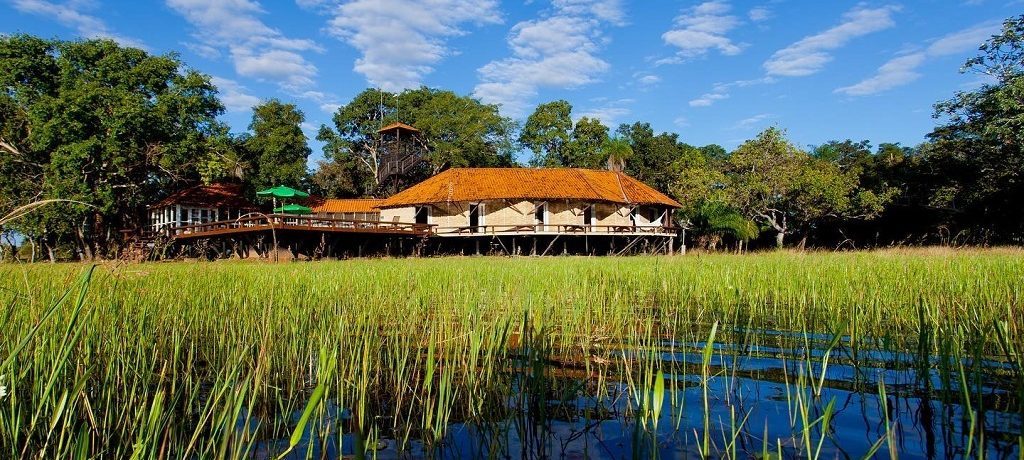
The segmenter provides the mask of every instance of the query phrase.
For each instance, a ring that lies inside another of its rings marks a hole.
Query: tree
[[[375,89],[366,89],[357,95],[347,104],[340,107],[333,116],[333,129],[322,125],[316,138],[325,144],[323,148],[326,164],[336,162],[342,165],[334,169],[352,170],[344,165],[353,164],[361,165],[358,169],[359,175],[350,179],[355,184],[361,184],[359,188],[366,190],[375,190],[378,186],[381,149],[381,142],[378,130],[395,118],[396,94]]]
[[[307,161],[311,151],[307,144],[307,139],[300,126],[305,121],[304,114],[293,104],[283,103],[275,98],[255,106],[249,128],[251,135],[245,141],[245,147],[255,162],[255,176],[252,183],[258,189],[280,185],[289,185],[295,187],[305,187],[308,183]]]
[[[398,96],[396,116],[399,121],[405,120],[420,130],[427,150],[426,157],[433,174],[450,167],[496,167],[513,165],[513,152],[515,148],[512,135],[517,125],[511,120],[501,116],[497,106],[483,104],[469,96],[460,96],[451,91],[422,87],[405,91]]]
[[[600,120],[588,117],[582,117],[576,123],[571,134],[569,143],[565,150],[562,165],[568,167],[596,169],[604,167],[608,157],[608,150],[611,146],[608,127],[602,124]],[[627,156],[627,154],[620,152],[620,156]],[[628,147],[628,143],[624,143],[624,147]]]
[[[460,96],[450,91],[422,87],[397,94],[371,89],[364,90],[336,112],[333,118],[333,127],[322,126],[317,137],[324,145],[325,162],[320,165],[314,177],[327,177],[348,174],[351,187],[340,193],[373,193],[378,187],[378,170],[380,166],[381,140],[378,129],[395,121],[410,124],[421,131],[421,140],[428,173],[435,173],[449,167],[512,166],[514,146],[511,133],[515,130],[515,123],[500,115],[497,106],[483,104],[469,96]]]
[[[826,216],[844,216],[854,208],[852,197],[857,187],[856,177],[850,174],[844,174],[835,164],[813,158],[786,139],[783,131],[773,127],[760,133],[755,139],[745,142],[730,155],[727,161],[729,199],[731,204],[749,217],[776,231],[776,245],[781,248],[787,235],[796,230],[807,230],[816,220]]]
[[[814,148],[812,154],[815,158],[836,164],[841,170],[846,171],[859,167],[862,168],[872,161],[871,143],[867,140],[856,142],[848,139],[842,142],[834,140]]]
[[[630,160],[626,162],[625,169],[627,173],[641,181],[646,183],[663,192],[668,193],[675,178],[673,171],[673,163],[682,155],[683,145],[678,141],[678,134],[664,133],[655,135],[649,123],[637,122],[631,125],[626,124],[620,125],[616,132],[617,137],[624,139],[629,143],[633,151]]]
[[[198,179],[197,166],[207,158],[210,140],[225,130],[215,119],[223,110],[209,77],[184,68],[175,55],[156,56],[106,40],[64,42],[23,35],[0,37],[0,145],[0,199],[8,208],[47,198],[71,199],[83,203],[51,206],[17,222],[13,228],[34,242],[44,244],[49,254],[54,254],[57,245],[71,243],[81,258],[103,256],[118,234],[118,229],[140,225],[143,207],[169,191]]]
[[[571,117],[572,106],[565,100],[558,100],[539,105],[527,119],[519,136],[519,143],[524,147],[534,152],[534,158],[529,162],[534,166],[566,166],[566,150],[570,141],[570,132],[573,128],[573,123]]]
[[[714,251],[726,236],[730,237],[739,242],[749,240],[758,236],[759,232],[756,223],[745,217],[738,211],[723,201],[713,200],[702,200],[688,211],[689,229],[692,233],[697,245]]]
[[[956,93],[952,99],[935,104],[935,117],[946,119],[929,136],[931,143],[922,159],[922,167],[932,169],[941,168],[951,176],[948,181],[934,190],[932,201],[944,203],[957,211],[967,226],[993,233],[994,237],[1006,240],[1018,240],[1024,233],[1024,216],[1019,212],[1024,196],[1024,82],[1024,15],[1005,20],[1001,32],[980,46],[980,54],[966,62],[961,71],[981,74],[994,78],[996,82],[983,85],[975,90]]]

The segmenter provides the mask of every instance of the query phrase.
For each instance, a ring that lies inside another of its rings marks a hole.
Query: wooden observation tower
[[[377,196],[390,196],[424,178],[426,171],[426,165],[424,161],[425,144],[420,131],[412,126],[398,122],[385,126],[378,130],[381,144],[379,159],[380,163],[377,173],[378,188],[376,192]]]

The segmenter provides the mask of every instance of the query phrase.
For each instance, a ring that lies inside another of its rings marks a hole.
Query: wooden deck
[[[385,235],[408,236],[425,236],[431,234],[431,226],[411,223],[371,221],[277,214],[269,215],[252,216],[229,220],[174,227],[170,227],[166,230],[171,238],[178,240],[273,231],[288,231]]]
[[[431,236],[445,237],[500,236],[534,235],[541,236],[545,235],[550,236],[558,235],[573,236],[655,236],[674,237],[678,232],[678,228],[652,225],[639,226],[629,225],[596,225],[568,224],[550,225],[536,224],[534,225],[491,225],[448,227],[431,227]]]
[[[448,227],[438,227],[434,225],[398,222],[389,222],[275,214],[271,215],[249,216],[236,219],[166,228],[167,235],[176,240],[181,240],[274,231],[286,231],[430,237],[535,236],[658,236],[671,238],[676,236],[678,230],[673,227],[653,226],[564,224],[556,225],[491,225]]]

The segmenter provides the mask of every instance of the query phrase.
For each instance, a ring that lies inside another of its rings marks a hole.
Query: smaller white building
[[[233,219],[257,210],[257,207],[245,198],[243,188],[240,184],[226,183],[218,183],[209,185],[200,185],[184,189],[174,193],[161,201],[148,207],[149,231],[162,232],[169,228]]]

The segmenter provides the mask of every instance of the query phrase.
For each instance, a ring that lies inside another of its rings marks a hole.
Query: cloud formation
[[[744,80],[738,80],[726,83],[717,83],[713,86],[712,91],[704,94],[688,102],[691,107],[705,107],[713,105],[717,101],[729,98],[729,92],[734,88],[741,88],[759,84],[767,84],[776,81],[771,77],[765,77],[763,78]]]
[[[265,13],[257,2],[247,0],[167,0],[167,5],[180,14],[197,29],[194,36],[201,44],[197,49],[204,49],[208,54],[213,50],[226,48],[238,75],[276,82],[290,91],[312,86],[319,70],[301,54],[307,51],[321,51],[320,47],[312,40],[291,38],[264,23],[258,16]]]
[[[452,53],[446,46],[446,38],[464,34],[463,25],[469,23],[476,24],[499,23],[501,19],[496,0],[352,0],[335,7],[327,27],[329,33],[357,49],[363,55],[355,61],[354,70],[365,77],[372,84],[388,91],[395,91],[420,86],[425,75],[433,71],[433,66]]]
[[[900,8],[896,6],[884,6],[876,8],[868,8],[859,6],[843,14],[841,23],[817,34],[808,36],[774,53],[763,65],[767,75],[791,77],[805,76],[820,72],[833,58],[829,52],[842,47],[856,38],[893,27],[895,23],[892,17]]]
[[[975,49],[992,35],[999,31],[999,23],[987,22],[946,35],[934,41],[923,50],[894,57],[879,67],[875,74],[853,85],[837,88],[834,92],[851,96],[864,96],[878,93],[905,85],[918,79],[922,75],[916,70],[930,59],[958,54]]]
[[[473,95],[486,103],[500,104],[506,114],[514,116],[523,115],[530,99],[536,95],[539,88],[571,89],[596,81],[596,77],[611,66],[598,55],[603,43],[602,27],[609,23],[620,24],[625,13],[616,8],[619,2],[604,0],[555,0],[553,11],[540,18],[520,22],[513,26],[507,40],[513,56],[491,62],[478,69],[481,81],[474,89]]]
[[[766,7],[756,7],[751,9],[748,13],[748,17],[751,21],[755,22],[762,22],[767,20],[771,18],[772,14],[771,10]]]
[[[576,118],[577,123],[580,118],[585,117],[598,120],[613,131],[622,119],[633,112],[628,106],[632,105],[635,101],[634,99],[626,98],[609,101],[605,100],[601,106],[582,111]]]
[[[11,5],[20,12],[53,19],[66,27],[74,29],[82,38],[100,38],[113,40],[125,46],[147,49],[141,41],[114,33],[109,28],[103,20],[84,11],[89,4],[78,1],[70,1],[62,3],[58,3],[42,0],[14,0]]]
[[[216,76],[211,76],[211,82],[217,87],[219,98],[229,112],[244,112],[248,111],[254,106],[260,103],[260,98],[247,93],[248,89],[243,86],[236,81],[229,79]]]
[[[742,46],[733,42],[726,34],[740,24],[740,20],[735,16],[728,14],[732,7],[727,2],[720,0],[716,0],[703,3],[686,10],[674,20],[674,27],[662,35],[663,42],[679,49],[674,57],[660,60],[657,64],[679,63],[689,59],[707,54],[710,50],[716,50],[725,55],[736,55],[742,51]]]

